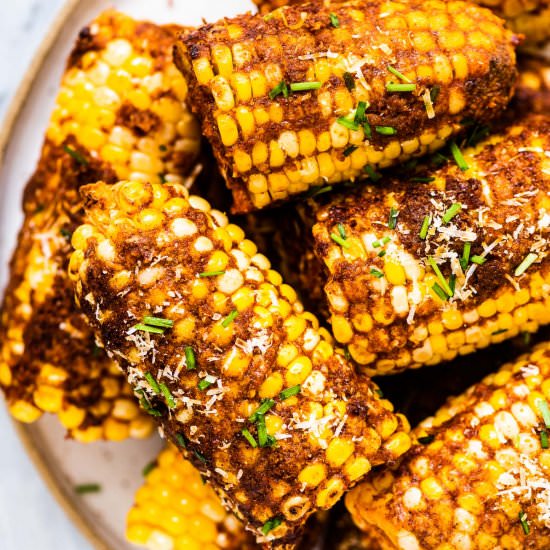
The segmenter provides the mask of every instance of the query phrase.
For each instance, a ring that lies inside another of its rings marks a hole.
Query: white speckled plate
[[[38,159],[43,134],[47,124],[67,57],[81,28],[103,10],[112,7],[138,18],[161,23],[178,23],[184,25],[198,25],[203,18],[209,21],[244,12],[253,8],[250,0],[106,0],[67,0],[27,72],[9,110],[0,133],[0,288],[4,288],[7,278],[7,266],[22,219],[20,206],[22,191]],[[124,541],[125,516],[133,500],[133,494],[142,482],[142,469],[157,453],[162,446],[160,439],[154,437],[147,441],[128,441],[121,443],[97,443],[85,446],[65,439],[64,432],[56,418],[46,416],[32,426],[18,425],[18,432],[30,456],[51,490],[70,517],[96,548],[103,550],[128,550],[133,547]],[[100,483],[102,492],[83,496],[75,495],[73,488],[77,483]]]

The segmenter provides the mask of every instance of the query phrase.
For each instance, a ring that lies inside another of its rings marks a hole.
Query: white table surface
[[[52,497],[28,458],[16,436],[0,398],[0,550],[90,550],[90,546],[78,532]],[[0,121],[3,117],[20,80],[51,22],[64,0],[0,0]]]

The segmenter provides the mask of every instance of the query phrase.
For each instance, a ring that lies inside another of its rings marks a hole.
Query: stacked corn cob
[[[149,412],[158,418],[165,433],[201,471],[227,504],[255,533],[260,541],[294,543],[308,516],[319,509],[328,509],[375,465],[394,461],[409,448],[408,424],[403,416],[393,414],[391,403],[378,397],[376,387],[367,377],[358,377],[341,350],[334,349],[331,339],[312,314],[304,312],[293,291],[237,227],[200,197],[189,197],[183,186],[151,184],[133,181],[110,186],[102,183],[85,188],[86,222],[71,237],[75,250],[69,268],[82,310],[101,335],[104,346],[119,361]]]
[[[548,433],[550,426],[550,343],[535,348],[532,353],[502,368],[498,373],[489,376],[458,398],[453,399],[432,418],[425,421],[417,430],[418,441],[397,470],[380,473],[347,495],[346,502],[357,524],[376,538],[383,549],[467,549],[520,548],[545,549],[550,547],[550,456]]]
[[[192,107],[202,122],[203,132],[212,144],[216,158],[234,196],[234,211],[243,212],[261,208],[323,185],[373,176],[377,170],[438,149],[461,129],[460,121],[467,117],[484,123],[499,115],[511,97],[516,74],[514,48],[519,39],[503,28],[502,21],[485,9],[458,1],[449,2],[412,0],[405,3],[355,0],[344,2],[309,3],[277,10],[265,18],[249,14],[203,27],[180,38],[175,55],[176,63],[188,80]]]
[[[180,182],[189,173],[198,150],[200,137],[198,127],[183,104],[187,91],[185,82],[171,61],[171,46],[178,29],[137,22],[119,13],[106,12],[82,31],[68,64],[47,132],[38,167],[26,189],[24,199],[25,221],[11,265],[12,272],[3,306],[0,325],[0,381],[13,416],[22,422],[33,422],[44,412],[56,413],[74,438],[84,442],[102,438],[117,440],[127,437],[145,437],[151,433],[153,424],[148,416],[141,413],[118,367],[95,344],[93,335],[81,313],[76,309],[67,275],[71,233],[80,222],[81,202],[78,192],[79,186],[102,179],[111,182],[127,177],[143,180]]]

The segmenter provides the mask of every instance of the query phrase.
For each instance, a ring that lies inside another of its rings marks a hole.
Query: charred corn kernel
[[[469,169],[463,172],[453,163],[432,171],[433,181],[418,189],[392,178],[386,185],[365,186],[350,193],[336,196],[323,206],[313,201],[297,208],[298,228],[279,228],[281,256],[286,259],[285,273],[301,273],[295,278],[306,296],[316,289],[316,303],[325,299],[334,336],[339,343],[346,345],[351,356],[369,375],[394,373],[410,368],[436,364],[510,338],[524,331],[532,331],[550,321],[548,291],[541,291],[550,276],[547,255],[548,226],[544,219],[550,183],[544,151],[550,144],[548,119],[543,115],[529,115],[503,128],[501,132],[462,152]],[[521,155],[522,164],[516,178],[532,190],[533,200],[522,200],[514,189],[500,182],[516,155]],[[479,200],[476,206],[461,206],[454,190],[467,182],[476,182],[470,195]],[[465,264],[438,258],[450,250],[457,250],[468,259]],[[533,244],[529,234],[541,235],[540,254],[530,253]],[[409,202],[418,200],[420,192],[424,206],[411,217]],[[529,253],[537,257],[526,271],[516,272]],[[283,251],[293,240],[300,243],[299,250]],[[494,151],[496,161],[487,162],[485,154],[488,149]],[[392,211],[397,220],[393,229],[387,225]],[[420,235],[425,218],[429,222],[426,235]],[[532,171],[537,174],[535,186],[527,174]],[[454,296],[449,296],[451,278],[455,285]],[[339,239],[338,226],[344,229],[345,239]],[[481,226],[478,222],[481,210],[485,219]],[[517,239],[506,239],[507,234],[516,234]],[[466,249],[463,239],[473,239]],[[498,208],[493,198],[499,197]]]
[[[291,0],[274,3],[285,5],[265,18],[257,14],[249,14],[233,19],[226,19],[182,36],[176,47],[176,63],[189,82],[189,95],[207,136],[212,136],[212,144],[230,189],[234,190],[234,211],[242,213],[278,202],[316,186],[366,178],[364,169],[368,164],[375,171],[436,149],[459,131],[461,119],[471,116],[482,122],[492,119],[502,111],[510,97],[515,74],[514,37],[495,15],[474,5],[468,7],[469,25],[454,20],[462,11],[462,2],[426,4],[418,0],[411,3],[393,2],[390,9],[383,0],[364,6],[352,0],[329,0],[320,6],[303,6]],[[427,106],[419,93],[399,94],[406,117],[387,109],[378,109],[376,127],[385,129],[365,135],[362,121],[353,120],[360,103],[388,105],[392,92],[385,86],[396,80],[388,66],[394,67],[414,84],[419,78],[426,89],[442,87],[438,102]],[[260,55],[248,56],[246,74],[232,60],[231,51],[249,47],[243,37],[250,29],[258,35],[255,46]],[[250,110],[263,131],[252,141],[253,133],[240,135],[234,120],[242,107]],[[362,74],[345,72],[366,55],[379,70],[366,80]],[[491,98],[475,93],[470,81],[487,84],[496,91]],[[253,170],[234,156],[234,148],[243,150],[253,158]],[[266,189],[257,187],[258,175],[278,182]],[[286,75],[300,73],[303,82],[285,82],[282,66]],[[289,170],[301,165],[310,169],[289,175]],[[404,40],[395,40],[391,49],[386,42],[389,34]],[[409,115],[421,122],[411,131]],[[229,31],[231,27],[240,29],[239,37]],[[294,121],[303,121],[306,115],[308,123],[297,126]],[[326,55],[327,49],[345,53]],[[358,149],[347,153],[346,149],[350,144]],[[331,16],[339,21],[336,27],[331,22]],[[214,67],[215,76],[210,75],[210,66]]]
[[[346,503],[357,525],[373,537],[373,544],[386,541],[402,548],[442,549],[441,541],[451,541],[449,548],[522,548],[529,545],[541,550],[550,544],[550,530],[544,521],[547,509],[544,503],[548,460],[547,442],[538,435],[545,428],[545,420],[536,403],[542,394],[544,384],[550,377],[550,343],[544,343],[534,348],[532,352],[513,363],[504,365],[498,373],[492,374],[460,396],[450,399],[435,415],[421,423],[415,431],[416,436],[430,436],[431,442],[417,443],[390,477],[386,470],[377,474],[347,494]],[[490,406],[496,396],[499,402],[506,396],[506,401],[499,411]],[[525,513],[529,528],[526,534],[519,513]],[[400,533],[407,532],[407,546],[400,546]],[[426,517],[430,517],[430,529],[425,528]],[[528,381],[534,385],[527,388]]]
[[[28,185],[32,192],[26,194],[24,209],[26,217],[12,264],[11,278],[0,316],[0,383],[13,416],[28,422],[38,419],[42,411],[54,412],[72,436],[81,441],[128,437],[147,437],[152,431],[152,423],[146,414],[130,402],[126,381],[102,349],[96,347],[94,335],[74,304],[68,278],[75,276],[69,260],[70,240],[80,250],[94,234],[90,225],[78,228],[81,205],[78,189],[83,185],[101,180],[111,183],[134,172],[145,180],[182,180],[188,176],[199,150],[200,140],[199,128],[185,105],[187,92],[185,83],[172,62],[172,43],[179,29],[140,22],[113,11],[107,11],[90,24],[79,38],[62,79],[56,103],[51,116],[38,166]],[[131,222],[143,230],[158,230],[166,214],[159,209],[140,208],[151,197],[142,195],[143,187],[129,184],[120,193],[121,205],[126,212],[136,215]],[[132,283],[135,272],[119,271],[113,283],[121,289]],[[113,258],[112,243],[106,238],[99,247],[105,261]]]
[[[181,184],[138,183],[142,191],[124,182],[112,186],[102,182],[82,188],[85,203],[91,206],[84,221],[92,226],[94,238],[75,240],[82,248],[75,252],[76,293],[84,313],[96,330],[99,339],[112,329],[116,318],[118,339],[109,338],[108,351],[121,358],[119,366],[132,372],[133,387],[140,393],[142,405],[158,419],[166,435],[180,447],[252,530],[262,544],[272,539],[293,540],[295,533],[316,509],[330,507],[373,466],[397,459],[411,445],[405,420],[393,413],[389,402],[380,400],[369,377],[359,376],[342,351],[332,348],[332,339],[313,314],[304,311],[295,294],[252,242],[243,240],[243,230],[229,225],[227,218],[191,196]],[[176,538],[183,523],[168,509],[172,498],[161,488],[157,499],[164,532]],[[166,216],[162,226],[144,230],[136,220],[153,209]],[[139,264],[139,273],[154,272],[160,276],[138,277],[121,290],[114,271],[134,272]],[[123,188],[132,188],[132,194],[142,198],[139,211],[126,212]],[[166,231],[175,221],[192,222],[196,230],[177,236]],[[179,327],[192,314],[197,323],[185,342],[177,338]],[[135,321],[152,315],[156,317],[155,331],[136,330]],[[197,276],[205,270],[224,273],[200,278],[208,292],[195,293]],[[267,537],[261,527],[273,517],[285,518]],[[105,260],[99,249],[108,236],[115,255]],[[207,239],[212,245],[199,254],[189,253],[200,239]],[[188,203],[173,213],[163,204],[179,198]],[[141,240],[134,256],[125,253],[130,238]],[[143,355],[154,351],[156,360],[145,364]],[[314,464],[322,465],[323,473],[307,468]],[[124,315],[114,314],[118,303],[125,311]],[[113,424],[113,437],[118,437],[119,424]],[[94,271],[93,290],[87,286],[92,279],[89,269]],[[187,369],[191,352],[195,368]],[[206,441],[222,441],[222,449]],[[148,332],[146,352],[142,332]],[[301,489],[303,482],[311,488],[305,493]],[[152,379],[163,391],[152,387]],[[192,490],[201,494],[202,485]],[[118,268],[104,269],[107,263]],[[273,450],[273,436],[278,444]]]
[[[180,456],[176,448],[169,446],[158,455],[153,471],[148,472],[143,486],[136,492],[134,505],[127,516],[126,537],[129,542],[153,550],[166,547],[185,550],[205,548],[205,543],[212,543],[214,548],[235,549],[253,549],[253,541],[240,524],[233,520],[232,516],[223,510],[218,497],[208,485],[204,485],[199,492],[192,489],[203,485],[200,475],[190,463]],[[158,509],[160,498],[164,508]],[[214,545],[217,540],[219,544]]]

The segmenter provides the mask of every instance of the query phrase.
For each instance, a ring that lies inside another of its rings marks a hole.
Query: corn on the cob
[[[432,418],[425,421],[415,432],[419,439],[396,471],[385,470],[347,495],[346,503],[357,524],[377,538],[383,549],[417,550],[488,549],[550,548],[550,451],[548,447],[548,430],[550,426],[550,344],[544,343],[514,363],[505,365],[498,373],[489,376],[460,397],[452,399]]]
[[[86,223],[76,230],[71,241],[75,249],[69,269],[81,308],[96,328],[107,350],[116,357],[152,414],[158,417],[165,434],[180,446],[237,515],[264,541],[294,542],[307,517],[318,509],[328,509],[374,465],[393,461],[409,448],[408,424],[402,415],[395,415],[389,402],[378,397],[375,385],[366,377],[358,377],[341,350],[334,349],[329,333],[319,328],[317,318],[304,311],[294,292],[242,232],[200,197],[189,197],[183,186],[122,182],[113,186],[102,183],[85,187]]]
[[[10,411],[19,421],[32,422],[44,412],[56,413],[75,439],[87,441],[103,438],[116,440],[128,437],[144,437],[150,434],[154,425],[148,415],[141,413],[118,367],[95,344],[93,334],[81,313],[76,310],[66,272],[70,253],[70,235],[79,222],[81,214],[80,185],[103,179],[110,182],[130,176],[135,179],[182,181],[191,167],[199,146],[199,128],[183,104],[187,90],[185,82],[171,61],[171,46],[178,29],[139,22],[115,12],[106,12],[82,31],[68,64],[47,131],[38,168],[26,187],[23,206],[26,218],[11,265],[12,271],[3,306],[0,327],[0,385],[5,392]]]
[[[153,550],[215,550],[219,549],[230,550],[251,549],[256,547],[251,536],[247,535],[241,523],[233,516],[225,511],[218,497],[211,487],[203,481],[199,473],[189,461],[185,460],[174,446],[170,445],[159,454],[152,470],[147,473],[144,485],[136,492],[134,505],[128,514],[126,535],[128,542]]]
[[[274,11],[268,18],[249,14],[203,27],[182,37],[176,47],[175,62],[188,79],[191,105],[199,118],[234,197],[234,211],[241,212],[261,208],[317,186],[368,177],[374,169],[389,166],[439,148],[461,128],[459,122],[467,116],[483,122],[494,118],[503,110],[511,96],[516,75],[514,47],[517,39],[489,10],[459,1],[442,2],[438,0],[399,2],[353,0],[348,2],[310,3]]]
[[[513,101],[511,110],[516,113],[519,112],[534,112],[550,114],[550,63],[547,59],[523,56],[519,58],[519,78],[516,93]]]

